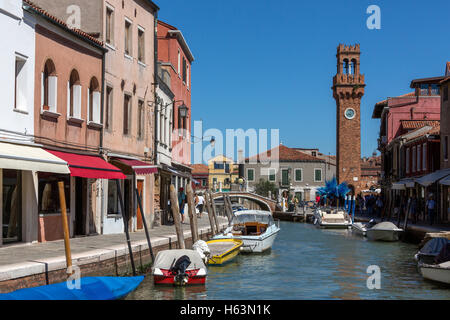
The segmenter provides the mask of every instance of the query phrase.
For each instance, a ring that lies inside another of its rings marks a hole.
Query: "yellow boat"
[[[243,240],[233,239],[219,239],[215,240],[211,240],[206,242],[210,250],[210,257],[207,264],[214,265],[221,265],[230,261],[238,255],[240,251],[240,249],[243,244]]]

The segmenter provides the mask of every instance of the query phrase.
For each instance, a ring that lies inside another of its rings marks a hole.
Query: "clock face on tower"
[[[347,119],[351,120],[351,119],[355,118],[356,114],[355,110],[352,108],[348,108],[346,109],[344,114]]]

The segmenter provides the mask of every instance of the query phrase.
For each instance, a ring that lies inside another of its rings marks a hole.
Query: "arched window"
[[[89,122],[91,122],[99,124],[101,123],[100,114],[100,106],[101,102],[100,101],[101,96],[100,95],[100,88],[98,80],[95,77],[91,78],[91,79],[88,91],[88,118]]]
[[[343,62],[343,73],[345,74],[349,74],[349,61],[348,59],[344,59]]]
[[[356,69],[357,65],[356,59],[352,59],[351,61],[350,68],[350,74],[354,74],[353,75],[357,73]]]
[[[54,64],[52,60],[48,59],[44,65],[44,69],[41,76],[41,108],[44,110],[54,112],[56,113],[57,107],[57,82],[56,69]]]
[[[78,73],[75,69],[72,70],[68,84],[68,98],[67,105],[68,113],[69,117],[72,117],[80,119],[81,117],[81,87],[80,78]]]

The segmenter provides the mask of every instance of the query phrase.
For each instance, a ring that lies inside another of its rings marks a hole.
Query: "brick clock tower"
[[[333,80],[333,96],[336,101],[337,110],[336,117],[337,121],[336,126],[336,150],[337,162],[336,171],[338,183],[347,182],[350,188],[354,190],[354,195],[358,194],[360,190],[361,170],[360,164],[361,158],[361,140],[360,107],[361,99],[364,94],[364,76],[360,72],[360,45],[350,46],[340,44],[337,49],[337,73]]]

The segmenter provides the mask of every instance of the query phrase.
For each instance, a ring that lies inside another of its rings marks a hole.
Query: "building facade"
[[[0,200],[0,220],[2,224],[2,230],[0,234],[0,246],[15,243],[30,243],[38,241],[38,218],[39,214],[38,205],[38,174],[68,174],[69,170],[65,162],[42,149],[34,140],[34,116],[35,58],[36,18],[33,14],[23,8],[22,0],[11,0],[0,2],[0,26],[4,31],[2,49],[0,53],[1,68],[0,81],[0,92],[2,99],[2,116],[0,120]]]
[[[249,191],[253,191],[256,185],[261,181],[268,181],[274,183],[279,191],[279,197],[285,191],[290,192],[301,200],[308,201],[315,199],[317,189],[325,185],[325,172],[327,168],[326,160],[324,160],[293,148],[289,148],[283,145],[282,145],[256,156],[245,159],[243,166],[246,181]],[[269,164],[263,160],[270,158],[272,154],[278,154],[278,159],[272,159]]]
[[[192,187],[195,191],[196,192],[204,192],[208,190],[210,190],[209,187],[209,169],[207,165],[201,164],[193,164],[192,166],[191,164],[192,170]]]
[[[230,191],[233,183],[235,183],[239,175],[239,165],[235,164],[233,160],[222,155],[219,155],[215,157],[208,160],[208,184],[210,188],[214,191]]]
[[[158,50],[158,61],[163,69],[169,72],[171,81],[171,89],[174,94],[172,121],[173,125],[172,142],[172,165],[175,169],[172,178],[172,182],[175,186],[177,190],[181,187],[185,187],[190,182],[191,176],[191,169],[190,165],[191,161],[191,66],[194,60],[192,53],[181,31],[175,27],[168,24],[162,21],[158,20],[157,40]]]
[[[38,4],[72,28],[85,30],[85,34],[95,41],[101,42],[106,52],[103,59],[102,80],[98,84],[101,90],[95,91],[95,99],[100,99],[100,112],[90,112],[85,124],[99,131],[99,153],[112,165],[123,171],[127,177],[118,185],[110,179],[102,179],[95,192],[101,195],[101,200],[98,206],[102,209],[98,224],[102,233],[118,233],[123,232],[124,225],[118,197],[120,191],[124,201],[125,215],[129,221],[130,230],[143,229],[141,212],[137,205],[137,193],[141,198],[144,213],[150,223],[153,219],[154,195],[154,174],[157,170],[153,166],[156,154],[154,147],[154,123],[155,79],[156,19],[158,8],[152,1],[146,0],[109,1],[99,0],[92,1],[84,0],[62,0],[57,2],[46,0],[36,0]]]

